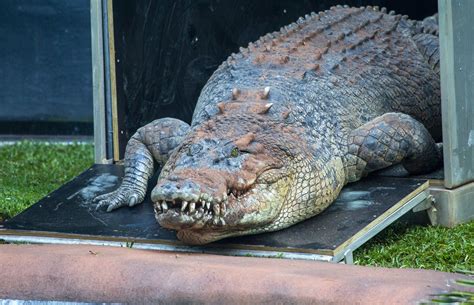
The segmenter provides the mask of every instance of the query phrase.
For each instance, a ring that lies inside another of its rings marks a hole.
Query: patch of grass
[[[31,142],[21,142],[16,144],[0,147],[0,218],[11,218],[66,182],[73,178],[93,164],[93,144],[74,144],[70,145],[54,144]]]
[[[355,264],[373,266],[405,268],[419,268],[453,272],[460,270],[474,270],[474,222],[462,224],[452,228],[397,225],[390,227],[380,234],[374,239],[359,249],[354,253],[355,257]]]

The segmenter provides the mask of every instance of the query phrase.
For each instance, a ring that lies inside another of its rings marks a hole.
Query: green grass
[[[89,144],[77,144],[69,145],[23,142],[17,144],[0,147],[0,218],[11,218],[66,182],[73,178],[93,164],[93,145]]]
[[[23,142],[16,145],[0,147],[0,217],[7,218],[14,216],[89,167],[93,162],[93,146],[88,144],[64,145]],[[451,229],[439,227],[430,227],[410,226],[399,224],[392,226],[381,233],[374,239],[355,252],[355,263],[361,265],[407,268],[421,268],[445,271],[468,270],[474,270],[474,221]]]
[[[362,265],[390,267],[405,268],[419,268],[453,272],[463,270],[474,270],[474,222],[459,225],[454,228],[396,225],[388,228],[355,252],[355,264]]]

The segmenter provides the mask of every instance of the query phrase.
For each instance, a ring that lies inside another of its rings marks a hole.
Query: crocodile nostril
[[[154,202],[166,200],[165,201],[183,200],[188,201],[198,201],[200,197],[201,193],[201,189],[199,185],[194,182],[190,180],[181,180],[178,182],[170,181],[169,179],[163,181],[156,186],[152,192],[152,201]]]
[[[152,199],[152,201],[156,202],[158,200],[172,200],[173,195],[177,193],[177,185],[173,183],[163,183],[165,184],[158,185],[154,188],[151,195]]]
[[[167,179],[170,181],[178,181],[179,179],[179,177],[175,175],[170,175]]]

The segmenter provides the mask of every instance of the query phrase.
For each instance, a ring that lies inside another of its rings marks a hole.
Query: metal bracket
[[[438,211],[435,206],[436,201],[434,196],[430,195],[428,197],[419,204],[412,209],[412,211],[416,213],[417,212],[426,211],[428,215],[430,221],[432,225],[437,225],[438,213]]]
[[[428,197],[417,205],[411,210],[414,212],[418,212],[427,210],[433,207],[433,205],[435,201],[434,197],[432,195],[428,195]]]

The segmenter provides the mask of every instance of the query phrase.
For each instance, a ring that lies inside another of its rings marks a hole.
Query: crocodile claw
[[[126,206],[132,207],[142,202],[144,197],[132,189],[126,188],[120,188],[112,192],[98,196],[92,202],[98,202],[97,207],[96,205],[96,210],[104,210],[104,209],[108,212],[110,212],[121,207]]]

